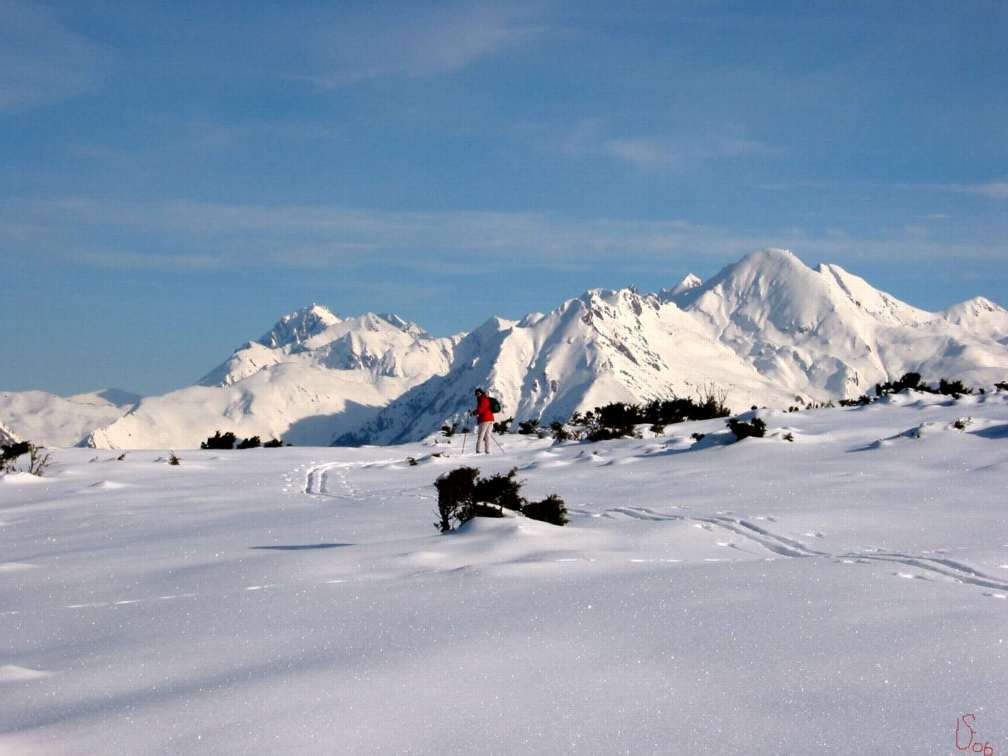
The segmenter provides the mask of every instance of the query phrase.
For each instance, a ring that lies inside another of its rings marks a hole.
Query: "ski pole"
[[[465,448],[468,435],[468,429],[466,429],[463,436],[463,441],[462,450],[460,456],[464,456]]]
[[[497,440],[495,435],[491,433],[492,434],[490,434],[501,453],[503,454],[505,453],[499,441]]]

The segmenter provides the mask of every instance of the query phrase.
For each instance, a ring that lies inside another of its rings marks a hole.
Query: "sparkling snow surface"
[[[505,435],[503,455],[460,457],[461,443],[361,449],[301,448],[183,452],[181,467],[168,466],[164,452],[55,451],[49,477],[30,486],[16,473],[0,480],[0,754],[423,753],[659,753],[663,754],[954,753],[956,718],[970,712],[974,730],[1000,755],[1008,746],[1008,393],[961,399],[904,394],[866,408],[764,413],[769,437],[723,446],[713,434],[691,450],[690,432],[722,433],[723,421],[669,426],[665,437],[578,445]],[[449,536],[436,534],[434,478],[465,461],[489,473],[517,466],[529,499],[557,492],[572,510],[565,529],[520,518],[475,521]]]

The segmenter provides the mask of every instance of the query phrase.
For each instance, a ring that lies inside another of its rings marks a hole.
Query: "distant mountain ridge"
[[[612,401],[639,401],[671,395],[694,395],[715,387],[726,391],[728,404],[737,410],[753,404],[780,406],[861,395],[876,384],[915,370],[931,381],[944,376],[985,385],[1008,378],[1008,310],[979,296],[933,314],[903,302],[834,264],[810,268],[787,250],[769,249],[752,253],[705,281],[690,273],[676,286],[645,294],[635,289],[592,289],[546,313],[532,313],[516,321],[494,317],[470,332],[440,339],[396,315],[368,313],[344,319],[317,303],[284,316],[260,338],[246,343],[193,386],[159,396],[96,398],[103,408],[83,409],[78,397],[66,400],[37,392],[0,395],[0,420],[21,437],[61,446],[82,442],[98,447],[188,448],[220,429],[243,436],[280,437],[300,445],[383,444],[424,438],[446,422],[467,421],[473,387],[484,386],[504,403],[504,416],[547,422]]]

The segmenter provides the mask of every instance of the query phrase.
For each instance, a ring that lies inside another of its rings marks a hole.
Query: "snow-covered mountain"
[[[140,396],[118,389],[105,390],[65,397],[42,391],[0,392],[0,421],[8,431],[21,439],[48,446],[63,447],[78,445],[95,429],[111,423],[134,407],[140,401]]]
[[[728,267],[706,283],[690,274],[676,287],[651,296],[631,289],[590,291],[545,315],[531,315],[517,322],[492,319],[466,337],[458,346],[453,369],[403,394],[367,426],[340,438],[341,443],[386,443],[420,439],[446,421],[467,421],[473,386],[483,386],[503,402],[504,415],[550,421],[610,401],[639,401],[670,394],[695,395],[711,384],[727,391],[728,406],[738,409],[754,404],[778,406],[861,395],[875,384],[914,370],[931,380],[951,375],[972,383],[990,383],[1008,376],[1007,330],[998,319],[1001,308],[972,307],[970,302],[936,315],[907,305],[834,264],[811,269],[787,250],[759,250]]]
[[[259,435],[265,440],[276,436],[298,445],[328,445],[338,435],[361,426],[407,389],[449,369],[458,337],[435,339],[415,324],[392,315],[367,314],[343,320],[324,307],[315,304],[284,317],[264,336],[239,348],[229,359],[209,373],[195,386],[142,400],[133,411],[89,435],[88,444],[101,448],[193,448],[217,430],[231,430],[241,437]]]
[[[15,443],[20,440],[16,435],[1,422],[0,423],[0,445],[6,445]]]
[[[421,439],[447,422],[468,419],[473,387],[484,386],[503,402],[504,416],[548,422],[611,401],[643,401],[654,397],[699,395],[712,388],[727,392],[727,404],[736,411],[754,404],[778,406],[861,395],[875,384],[915,370],[932,382],[943,376],[985,385],[1008,378],[1008,310],[979,297],[934,314],[906,304],[834,264],[810,268],[787,250],[754,252],[705,281],[690,273],[678,285],[650,294],[631,289],[588,291],[547,313],[532,313],[515,322],[494,317],[468,334],[438,339],[398,316],[370,314],[344,318],[317,304],[282,317],[266,334],[245,344],[193,386],[156,397],[93,395],[64,399],[40,392],[0,395],[0,419],[18,436],[51,445],[73,445],[83,438],[96,447],[192,448],[220,428],[242,436],[281,437],[297,445],[383,443]]]

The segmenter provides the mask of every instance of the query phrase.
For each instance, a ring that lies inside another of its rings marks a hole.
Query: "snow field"
[[[955,718],[974,712],[977,731],[999,751],[1008,749],[1006,630],[1008,583],[1008,399],[1003,393],[952,400],[904,394],[864,408],[764,414],[771,437],[727,445],[692,445],[690,432],[718,433],[724,421],[669,426],[663,438],[560,445],[519,435],[500,438],[506,454],[460,457],[461,442],[356,449],[298,448],[183,452],[181,467],[169,467],[164,452],[131,451],[121,463],[111,451],[56,450],[51,476],[29,485],[16,473],[0,479],[0,754],[187,753],[868,753],[885,747],[919,754],[953,752]],[[435,476],[465,462],[489,474],[517,466],[529,499],[557,492],[568,502],[572,521],[564,529],[521,518],[479,519],[446,536],[434,531]]]

